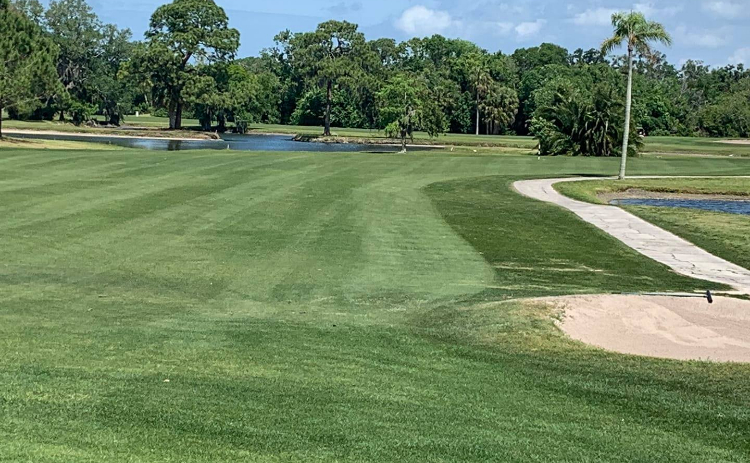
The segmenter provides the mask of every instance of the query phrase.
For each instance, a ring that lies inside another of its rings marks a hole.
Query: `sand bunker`
[[[721,140],[716,142],[719,143],[737,145],[750,145],[750,140],[744,139],[737,139],[735,140]]]
[[[609,350],[629,354],[684,360],[707,360],[725,362],[750,362],[750,301],[721,297],[716,297],[713,304],[709,304],[706,299],[692,298],[605,295],[601,296],[577,296],[558,298],[546,298],[541,300],[565,310],[565,314],[560,324],[564,332],[574,339]]]

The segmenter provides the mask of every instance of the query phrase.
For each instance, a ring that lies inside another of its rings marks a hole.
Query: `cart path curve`
[[[750,270],[744,268],[716,256],[683,239],[616,206],[592,204],[571,199],[561,194],[554,189],[553,185],[561,182],[595,180],[602,180],[602,178],[558,178],[516,181],[513,187],[523,195],[538,200],[558,205],[573,212],[585,221],[593,225],[621,241],[629,247],[650,258],[668,266],[681,275],[728,285],[745,294],[750,294]],[[637,177],[641,178],[657,178],[655,177]]]

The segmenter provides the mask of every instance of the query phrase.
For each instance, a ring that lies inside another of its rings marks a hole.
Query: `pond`
[[[227,149],[241,151],[295,151],[318,152],[362,152],[389,153],[398,152],[400,148],[396,146],[359,144],[300,142],[294,141],[292,135],[253,135],[223,134],[221,140],[173,140],[149,138],[101,136],[94,136],[75,134],[61,134],[27,133],[15,133],[11,136],[18,138],[91,142],[115,145],[129,148],[176,151],[181,150],[198,150],[207,149],[220,150]],[[432,147],[410,147],[409,151],[421,151],[433,149]]]
[[[619,199],[611,201],[610,204],[617,205],[646,206],[671,207],[697,209],[715,212],[719,212],[744,215],[750,215],[750,200],[731,200],[709,199],[665,199],[643,198],[632,198],[630,199]]]

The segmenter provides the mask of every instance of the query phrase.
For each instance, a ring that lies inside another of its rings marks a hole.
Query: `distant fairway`
[[[0,461],[150,462],[247,461],[437,462],[538,461],[742,461],[748,458],[747,436],[750,431],[750,366],[669,362],[604,353],[565,339],[555,328],[550,310],[506,301],[522,297],[580,293],[707,289],[711,284],[683,278],[646,259],[563,210],[517,195],[509,185],[519,178],[615,173],[619,160],[426,153],[407,155],[197,152],[1,149],[0,159]],[[749,175],[750,163],[742,159],[633,159],[632,174]]]

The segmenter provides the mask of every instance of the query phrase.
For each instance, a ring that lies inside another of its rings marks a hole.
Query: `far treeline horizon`
[[[102,23],[85,0],[52,0],[46,10],[38,0],[0,0],[0,107],[10,118],[29,120],[68,120],[80,125],[98,117],[115,126],[136,111],[169,117],[170,129],[181,128],[183,116],[199,119],[202,129],[225,131],[229,122],[322,126],[326,136],[332,127],[379,129],[403,141],[419,129],[433,136],[449,133],[534,135],[540,142],[541,154],[620,155],[624,145],[634,154],[641,143],[636,131],[651,135],[750,137],[750,72],[741,65],[715,68],[690,60],[679,68],[667,62],[665,55],[651,46],[671,43],[668,31],[638,13],[624,13],[613,16],[613,36],[574,52],[550,43],[509,53],[489,52],[468,41],[435,36],[400,42],[385,38],[368,41],[355,24],[330,20],[307,32],[280,31],[274,45],[256,57],[236,58],[241,34],[228,26],[227,13],[211,0],[176,0],[155,9],[143,41],[134,41],[130,30]],[[632,68],[632,111],[627,109],[628,70]],[[632,113],[632,124],[626,129],[626,112]]]

